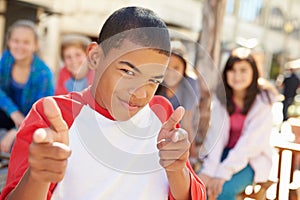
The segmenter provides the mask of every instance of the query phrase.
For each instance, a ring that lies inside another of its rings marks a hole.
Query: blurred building
[[[300,57],[300,34],[299,30],[300,26],[300,15],[299,11],[300,7],[300,1],[296,0],[287,0],[283,1],[279,0],[227,0],[227,13],[224,20],[223,35],[223,49],[230,49],[238,44],[241,46],[247,46],[254,49],[259,60],[264,76],[273,79],[275,79],[278,74],[282,72],[285,64],[289,61]]]
[[[25,18],[35,21],[38,25],[40,36],[40,52],[42,57],[55,72],[60,64],[59,51],[61,35],[69,33],[80,33],[88,36],[95,40],[102,25],[106,18],[115,10],[121,7],[131,5],[137,5],[150,8],[159,14],[175,32],[182,34],[191,40],[196,41],[201,30],[202,13],[202,4],[203,0],[136,0],[90,0],[0,0],[0,54],[5,47],[5,34],[8,26],[18,19]],[[265,77],[274,78],[280,71],[285,62],[300,57],[300,37],[299,33],[300,13],[300,1],[296,0],[227,0],[227,5],[223,28],[222,39],[222,48],[225,53],[235,47],[240,46],[247,46],[254,49]]]
[[[200,27],[200,18],[201,9],[199,1],[189,0],[183,6],[181,0],[166,1],[152,0],[141,1],[119,0],[114,0],[110,1],[104,0],[0,0],[0,54],[5,47],[5,34],[8,26],[18,19],[24,18],[32,20],[38,24],[40,35],[40,53],[43,58],[55,72],[59,64],[59,55],[60,39],[63,34],[72,33],[80,33],[88,36],[95,40],[104,21],[111,13],[117,9],[126,5],[138,5],[150,8],[154,10],[168,22],[178,27],[186,27],[182,30],[188,30],[189,34],[192,33],[197,34]],[[180,16],[180,20],[173,15],[177,12],[176,16]]]

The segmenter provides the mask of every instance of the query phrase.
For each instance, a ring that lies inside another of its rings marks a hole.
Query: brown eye
[[[127,69],[121,69],[121,71],[125,72],[127,75],[133,76],[136,74],[132,71]]]
[[[156,84],[161,84],[162,82],[163,81],[152,79],[149,80],[149,81]]]

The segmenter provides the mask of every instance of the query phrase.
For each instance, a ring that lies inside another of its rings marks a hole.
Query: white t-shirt
[[[83,107],[71,127],[69,132],[70,146],[72,153],[69,159],[64,179],[58,183],[53,193],[52,200],[68,199],[72,200],[93,199],[106,199],[113,200],[136,199],[151,200],[168,199],[168,181],[164,170],[159,164],[159,160],[158,151],[156,147],[157,136],[162,124],[150,107],[146,106],[128,121],[120,122],[109,119],[95,111],[88,106]]]

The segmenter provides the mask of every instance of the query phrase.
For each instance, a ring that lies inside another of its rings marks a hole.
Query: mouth
[[[120,101],[123,106],[124,107],[128,110],[131,111],[135,111],[139,109],[141,107],[143,107],[141,105],[126,101],[125,101],[121,99],[120,100]]]
[[[239,84],[244,82],[239,80],[238,81],[234,81],[234,84]]]

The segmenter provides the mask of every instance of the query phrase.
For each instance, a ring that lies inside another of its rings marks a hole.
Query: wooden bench
[[[237,198],[243,200],[246,198],[248,198],[256,200],[266,200],[266,192],[270,186],[275,182],[272,181],[266,181],[268,182],[258,183],[251,185],[247,186],[247,187],[244,192],[240,193]]]

